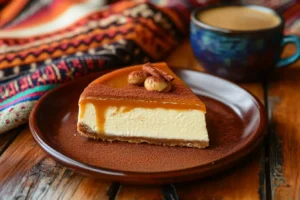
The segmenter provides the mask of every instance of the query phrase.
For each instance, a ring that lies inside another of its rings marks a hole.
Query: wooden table
[[[247,161],[221,174],[194,182],[156,186],[126,185],[96,180],[78,174],[58,164],[47,156],[34,141],[27,124],[0,137],[0,199],[116,199],[120,200],[127,199],[164,199],[168,200],[185,199],[189,200],[198,199],[280,199],[288,200],[293,199],[300,199],[300,76],[300,61],[291,67],[278,71],[268,80],[262,82],[241,84],[242,87],[246,88],[254,94],[265,104],[269,119],[268,135],[265,139],[264,144],[248,157]],[[193,57],[189,42],[185,41],[165,60],[171,65],[202,70],[202,68]],[[290,55],[295,49],[291,45],[285,50],[284,55]]]

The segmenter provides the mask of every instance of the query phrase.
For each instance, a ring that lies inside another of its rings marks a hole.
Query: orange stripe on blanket
[[[28,0],[11,0],[3,9],[0,13],[0,27],[1,27],[13,19],[14,19],[25,6],[28,2]]]
[[[92,13],[80,19],[66,27],[62,29],[55,32],[44,34],[39,35],[28,38],[29,37],[19,38],[3,38],[2,42],[9,46],[18,45],[16,44],[20,45],[32,42],[36,40],[38,40],[61,34],[62,33],[69,32],[69,31],[85,25],[89,23],[89,21],[94,20],[101,20],[114,14],[118,14],[123,13],[125,9],[129,9],[136,6],[137,6],[143,3],[141,2],[137,2],[131,1],[133,2],[120,2],[112,5],[107,9],[98,12]],[[17,30],[22,25],[20,22],[20,26],[14,28],[12,28]]]
[[[56,19],[57,18],[69,8],[76,4],[81,3],[87,1],[85,0],[71,0],[73,1],[67,0],[55,0],[55,2],[48,8],[44,8],[40,11],[31,17],[30,17],[23,22],[19,23],[18,25],[14,27],[10,27],[11,30],[16,30],[25,28],[29,28],[33,26],[41,25],[42,24],[47,23]],[[24,0],[19,0],[22,1]]]

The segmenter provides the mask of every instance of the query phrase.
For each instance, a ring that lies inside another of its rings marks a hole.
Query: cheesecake
[[[205,118],[206,108],[204,104],[180,78],[175,75],[166,63],[146,63],[148,64],[134,66],[120,69],[102,76],[92,82],[85,88],[80,97],[77,130],[84,136],[94,139],[100,139],[104,141],[122,141],[132,143],[145,143],[169,146],[180,146],[200,148],[206,148],[209,144],[209,140],[207,131]]]

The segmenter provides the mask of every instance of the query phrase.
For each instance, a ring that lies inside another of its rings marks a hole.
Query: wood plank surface
[[[122,185],[118,194],[116,200],[130,200],[134,199],[143,200],[158,200],[163,199],[163,195],[161,192],[161,187],[159,186],[147,186],[129,185]]]
[[[270,135],[269,139],[270,147],[269,151],[270,157],[270,169],[271,189],[272,198],[276,200],[281,200],[300,199],[300,121],[300,61],[290,67],[276,71],[278,72],[269,80],[268,101],[270,128]],[[284,53],[285,57],[295,52],[295,47],[289,46]]]
[[[1,174],[0,179],[0,199],[6,200],[13,199],[93,199],[108,199],[107,192],[111,184],[107,182],[98,181],[79,175],[75,172],[60,165],[45,155],[45,154],[35,142],[27,126],[3,154],[0,158],[0,170]]]
[[[260,163],[262,156],[262,149],[258,149],[252,154],[248,157],[246,161],[239,165],[235,166],[235,167],[220,174],[200,180],[196,182],[188,184],[178,185],[176,186],[179,198],[182,199],[193,199],[197,200],[216,199],[229,200],[233,199],[240,200],[244,200],[266,199],[265,184],[264,173],[263,169],[264,163]]]
[[[0,155],[2,155],[2,154],[8,147],[13,141],[20,132],[24,127],[25,126],[21,126],[21,127],[12,130],[2,134],[0,134]]]

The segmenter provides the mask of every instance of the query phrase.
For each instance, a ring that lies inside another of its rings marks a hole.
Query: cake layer
[[[85,104],[84,113],[79,113],[79,131],[86,135],[87,130],[93,138],[99,138],[107,140],[119,140],[126,141],[133,140],[138,137],[140,141],[151,143],[163,143],[159,140],[169,141],[168,143],[174,145],[196,147],[204,147],[208,145],[208,136],[205,121],[205,113],[200,110],[187,109],[187,110],[180,109],[150,108],[138,108],[129,109],[125,106],[109,106],[104,112],[104,116],[99,118],[99,112],[92,103]]]
[[[209,146],[209,141],[194,141],[184,140],[166,139],[162,138],[162,139],[149,138],[141,137],[135,137],[133,136],[129,138],[130,137],[125,137],[121,135],[116,136],[106,135],[98,135],[97,133],[90,129],[86,126],[82,124],[78,125],[81,134],[89,138],[98,139],[100,139],[104,141],[108,141],[112,142],[113,141],[120,141],[132,143],[146,143],[159,145],[168,146],[178,146],[187,147],[204,148]]]

